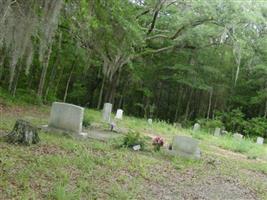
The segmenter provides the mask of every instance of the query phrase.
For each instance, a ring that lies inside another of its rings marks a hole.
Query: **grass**
[[[266,146],[257,145],[254,141],[247,139],[240,141],[234,140],[229,136],[215,137],[205,132],[194,133],[190,130],[175,127],[162,121],[154,121],[152,126],[148,124],[146,120],[126,116],[122,121],[118,122],[120,126],[137,131],[144,135],[160,135],[170,142],[174,134],[191,136],[200,140],[203,154],[201,160],[193,160],[177,157],[168,156],[162,152],[145,151],[141,152],[135,152],[126,148],[116,148],[121,141],[117,140],[106,142],[102,142],[94,140],[80,140],[52,133],[40,132],[41,144],[30,146],[11,145],[0,140],[0,199],[119,199],[164,199],[165,195],[179,195],[192,192],[189,188],[194,184],[200,183],[205,185],[206,178],[211,177],[224,176],[233,178],[239,181],[242,186],[252,188],[260,199],[267,199],[266,187],[267,165],[265,161]],[[7,132],[11,130],[17,118],[25,118],[36,125],[47,124],[50,108],[46,106],[34,106],[26,104],[8,103],[0,98],[6,106],[1,115],[0,131]],[[85,114],[92,125],[103,127],[104,125],[101,121],[101,115],[99,111],[86,109]],[[247,156],[256,157],[263,160],[247,159]],[[232,151],[221,151],[221,148]]]

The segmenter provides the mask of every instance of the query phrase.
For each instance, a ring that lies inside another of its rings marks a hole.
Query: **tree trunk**
[[[17,120],[15,125],[12,131],[6,137],[7,141],[11,143],[18,144],[24,144],[29,145],[38,143],[40,140],[38,134],[37,128],[28,122],[23,120]]]
[[[265,107],[264,118],[267,118],[267,100],[266,98]]]
[[[50,45],[50,46],[47,53],[45,57],[45,59],[44,63],[42,63],[43,65],[42,72],[39,84],[38,91],[37,95],[41,98],[43,94],[43,90],[46,77],[48,67],[49,63],[50,56],[52,48],[52,45]]]
[[[185,117],[185,122],[188,118],[189,112],[191,100],[193,93],[193,89],[191,89],[189,97],[186,108]]]
[[[106,76],[104,76],[102,82],[100,91],[98,100],[97,109],[100,109],[102,101],[104,86],[105,86]]]
[[[209,98],[209,102],[207,114],[207,119],[209,119],[210,115],[211,107],[213,92],[213,88],[211,88]]]
[[[72,68],[68,79],[67,82],[64,95],[63,102],[66,102],[67,94],[68,94],[68,90],[72,75],[74,71],[75,61],[74,61],[72,65]]]
[[[22,67],[20,63],[18,66],[18,67],[16,76],[14,81],[12,93],[12,96],[15,97],[17,86],[17,85],[19,78],[21,70],[21,66]]]

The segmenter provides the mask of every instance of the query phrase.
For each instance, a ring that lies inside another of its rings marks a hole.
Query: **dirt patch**
[[[63,155],[69,152],[65,152],[67,151],[57,146],[53,145],[44,144],[44,145],[37,146],[33,146],[30,148],[30,152],[31,151],[33,155],[37,156],[44,155]]]

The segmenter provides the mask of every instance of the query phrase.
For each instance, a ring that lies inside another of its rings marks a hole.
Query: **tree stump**
[[[12,131],[6,136],[9,143],[22,144],[24,144],[29,145],[38,143],[40,140],[38,134],[38,129],[30,123],[26,121],[22,120],[17,120],[15,125]]]

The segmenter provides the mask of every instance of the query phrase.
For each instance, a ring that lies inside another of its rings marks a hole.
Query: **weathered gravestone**
[[[260,137],[257,137],[257,144],[261,144],[261,146],[264,142],[264,138]]]
[[[195,132],[200,130],[201,127],[199,123],[195,123],[193,127],[193,131]]]
[[[153,122],[151,118],[148,119],[148,124],[151,125],[152,125]]]
[[[234,133],[233,136],[235,139],[242,139],[243,137],[243,135],[238,133]]]
[[[50,116],[48,128],[54,128],[77,134],[81,134],[82,130],[82,125],[84,112],[84,108],[71,104],[56,102],[55,101],[52,105]]]
[[[218,137],[219,136],[221,135],[221,129],[217,127],[216,127],[214,132],[214,136]]]
[[[105,103],[103,109],[102,113],[102,117],[104,121],[110,123],[111,119],[112,108],[112,104],[110,103]]]
[[[116,119],[122,119],[123,117],[123,110],[122,109],[118,109],[115,116]]]
[[[194,158],[198,159],[201,157],[200,152],[199,144],[198,140],[192,138],[187,136],[176,136],[173,138],[172,145],[172,151],[171,149],[172,154],[174,154],[185,157]]]
[[[227,135],[228,133],[228,131],[224,130],[220,133],[223,135]]]
[[[177,128],[182,128],[182,124],[177,122],[178,123],[174,123],[174,127]]]

